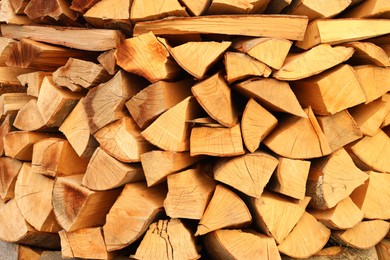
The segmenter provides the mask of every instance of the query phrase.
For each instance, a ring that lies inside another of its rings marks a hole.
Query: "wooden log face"
[[[0,187],[0,194],[2,201],[6,201],[13,198],[14,196],[14,189],[17,176],[22,166],[22,162],[19,161],[8,157],[4,157],[0,158],[0,174],[1,178]]]

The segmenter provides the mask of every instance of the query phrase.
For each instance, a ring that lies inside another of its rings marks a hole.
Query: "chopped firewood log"
[[[353,227],[347,230],[343,231],[336,231],[332,233],[332,238],[336,240],[338,243],[352,247],[362,249],[366,249],[374,246],[380,242],[384,238],[388,232],[390,227],[390,223],[382,220],[371,220],[369,221],[363,221],[359,223]]]
[[[357,187],[351,195],[351,197],[355,204],[363,211],[365,219],[381,219],[386,220],[390,218],[390,209],[387,207],[383,207],[390,199],[390,193],[387,188],[390,183],[390,176],[386,173],[381,173],[370,171],[369,174],[369,179],[361,186]]]
[[[169,1],[161,0],[157,0],[153,3],[141,0],[133,0],[133,3],[131,7],[131,19],[134,23],[142,21],[149,21],[153,20],[160,19],[171,16],[178,17],[187,17],[189,16],[185,10],[185,8],[181,6],[178,0],[167,0]]]
[[[17,42],[16,41],[12,39],[4,37],[0,37],[0,66],[3,66],[7,65],[5,64],[7,60],[13,45]]]
[[[15,118],[14,123],[13,125],[20,130],[25,131],[32,131],[41,130],[47,127],[38,108],[36,99],[32,99],[19,110]]]
[[[19,76],[23,74],[28,73],[32,71],[31,69],[20,68],[6,67],[0,67],[0,94],[7,93],[11,93],[26,92],[26,88],[22,85],[18,79]]]
[[[354,64],[370,64],[383,67],[387,67],[390,66],[390,62],[389,57],[385,51],[380,47],[372,43],[368,42],[351,42],[342,45],[349,47],[353,47],[355,50],[354,54],[350,60],[349,62],[353,63]]]
[[[114,253],[107,252],[106,247],[103,236],[101,227],[96,227],[92,228],[81,229],[71,232],[67,232],[64,230],[60,231],[59,234],[61,239],[62,257],[66,259],[68,258],[72,258],[99,259],[112,259]]]
[[[291,87],[302,106],[305,107],[311,106],[315,114],[320,115],[325,115],[334,114],[350,107],[366,102],[366,98],[354,69],[350,66],[346,64],[342,64],[337,66],[318,75],[301,80],[291,82]]]
[[[84,13],[98,2],[102,0],[72,0],[71,4],[70,9],[79,13],[85,14]]]
[[[306,197],[302,200],[294,201],[280,195],[268,191],[264,191],[259,199],[255,198],[249,198],[249,206],[253,215],[255,225],[266,234],[273,237],[279,245],[284,240],[294,227],[305,212],[306,207],[310,201],[310,197]]]
[[[163,205],[167,215],[172,218],[201,219],[206,208],[213,194],[215,187],[215,182],[198,168],[194,169],[191,169],[177,173],[170,174],[167,178],[168,188],[168,193]]]
[[[108,214],[107,213],[106,223],[103,227],[105,243],[108,251],[118,250],[126,247],[131,244],[143,235],[147,230],[150,224],[163,216],[163,202],[167,192],[166,187],[161,185],[148,188],[145,183],[139,182],[135,183],[126,184],[121,194],[118,198]]]
[[[127,164],[120,162],[108,154],[104,150],[97,148],[92,156],[90,160],[86,171],[82,181],[82,185],[92,190],[100,191],[113,189],[124,185],[127,183],[141,181],[145,179],[142,169],[139,164]]]
[[[53,74],[53,80],[57,86],[66,87],[72,91],[80,91],[86,88],[90,88],[107,81],[111,78],[110,76],[101,65],[96,64],[92,62],[71,58],[70,58],[64,66],[56,70]]]
[[[275,174],[273,174],[267,187],[271,190],[284,195],[297,199],[301,200],[305,198],[306,184],[309,172],[311,161],[296,160],[287,158],[279,157],[279,163],[276,169]]]
[[[376,252],[374,247],[367,249],[359,249],[350,247],[336,246],[328,247],[323,249],[317,253],[306,259],[315,260],[334,260],[338,259],[347,260],[368,260],[366,259],[378,260],[378,256]],[[283,256],[283,260],[296,260],[296,258],[286,257]]]
[[[47,76],[51,76],[51,72],[36,71],[38,72],[33,72],[19,75],[17,78],[23,86],[27,86],[27,94],[30,96],[38,97],[41,86],[43,79]]]
[[[280,260],[281,258],[274,239],[259,233],[249,230],[217,230],[207,234],[204,238],[206,249],[213,259],[249,259]]]
[[[35,99],[33,97],[29,96],[25,93],[5,93],[0,96],[0,117],[3,118],[7,115],[11,115],[13,116],[17,114],[19,110],[25,106],[31,99]]]
[[[171,57],[165,46],[157,39],[152,32],[149,32],[135,37],[124,40],[121,44],[118,45],[115,54],[116,60],[118,65],[127,71],[144,77],[153,83],[154,83],[160,80],[170,80],[174,79],[181,69]]]
[[[278,248],[280,252],[289,256],[299,258],[306,258],[311,256],[320,251],[325,245],[328,241],[330,237],[331,231],[322,224],[316,220],[313,216],[306,212],[305,212],[291,232],[286,238],[283,242],[278,245]]]
[[[30,24],[33,22],[25,15],[17,15],[11,4],[10,0],[2,0],[0,4],[0,22],[3,22],[11,24],[22,25],[26,24]]]
[[[104,224],[106,216],[112,206],[120,193],[120,189],[96,192],[89,189],[81,185],[82,181],[83,175],[70,175],[72,176],[61,177],[57,177],[54,184],[52,203],[53,205],[55,215],[58,222],[65,230],[69,232],[84,228],[87,228]]]
[[[265,109],[253,99],[251,98],[248,102],[243,113],[241,123],[241,130],[244,143],[247,149],[252,153],[259,148],[260,144],[265,137],[277,126],[278,120],[269,112]]]
[[[349,19],[321,19],[311,22],[307,27],[304,39],[296,43],[297,47],[307,50],[320,44],[337,44],[367,39],[383,35],[390,33],[390,21],[383,19]],[[359,28],[359,30],[354,30],[354,28]]]
[[[135,25],[133,32],[135,36],[152,31],[155,35],[186,34],[191,34],[195,33],[206,34],[215,34],[234,35],[279,38],[294,40],[303,40],[308,20],[303,16],[276,16],[254,15],[238,15],[222,16],[216,15],[214,16],[190,17],[166,19],[144,22],[140,22]]]
[[[149,228],[136,251],[135,255],[131,255],[131,259],[199,259],[200,257],[197,247],[195,243],[195,238],[190,230],[178,219],[171,219],[167,220],[160,220],[157,222],[150,225]]]
[[[50,135],[42,133],[34,132],[18,131],[14,131],[16,132],[11,132],[7,134],[7,135],[3,137],[5,155],[19,160],[27,161],[31,161],[32,159],[33,145],[41,140],[46,138],[50,136]]]
[[[234,42],[233,47],[237,50],[241,52],[245,53],[269,66],[270,67],[277,70],[281,69],[289,51],[292,44],[292,42],[284,39],[270,38],[254,38],[250,39],[241,39]]]
[[[318,160],[312,163],[308,178],[306,193],[306,195],[312,197],[310,204],[311,207],[322,210],[332,208],[337,205],[337,203],[348,197],[354,190],[354,189],[363,184],[370,176],[356,167],[352,159],[344,149],[341,148],[327,157]]]
[[[140,128],[144,128],[148,126],[163,113],[188,97],[191,96],[191,91],[190,87],[194,84],[192,80],[181,80],[183,81],[173,82],[159,81],[148,86],[132,97],[126,104],[126,106],[133,118]]]
[[[271,1],[269,0],[246,0],[242,1],[220,0],[213,0],[207,12],[209,14],[242,14],[257,13],[255,14],[263,13],[267,7],[268,3]]]
[[[0,258],[3,259],[22,259],[37,260],[41,260],[40,255],[41,257],[42,250],[14,243],[0,241]]]
[[[280,14],[283,9],[291,4],[292,0],[274,0],[270,1],[267,7],[266,12],[266,13],[273,14]]]
[[[318,123],[319,123],[324,134],[329,143],[329,145],[332,151],[333,152],[346,145],[363,137],[363,136],[357,124],[347,110],[344,110],[333,115],[327,116],[323,116],[317,117]]]
[[[152,144],[164,150],[180,152],[190,150],[190,142],[189,138],[191,129],[190,128],[190,124],[186,122],[199,116],[201,109],[194,97],[188,97],[165,112],[161,115],[149,126],[141,133],[143,137]]]
[[[58,249],[60,245],[59,237],[57,233],[40,232],[35,229],[29,224],[25,220],[18,207],[15,200],[10,200],[7,204],[0,209],[0,220],[2,224],[2,228],[0,230],[0,240],[7,242],[16,242],[22,244],[34,246],[38,246],[46,248]]]
[[[383,18],[388,19],[390,16],[390,6],[388,2],[383,0],[366,0],[366,1],[351,9],[347,12],[343,14],[343,17],[354,18]]]
[[[222,125],[226,127],[233,127],[237,123],[239,111],[234,103],[232,95],[231,88],[227,84],[224,79],[222,73],[218,73],[196,84],[192,88],[192,92],[194,96],[199,103],[208,114],[212,118]]]
[[[382,68],[377,66],[367,65],[358,66],[354,67],[357,74],[363,90],[366,96],[366,103],[372,102],[374,100],[379,98],[390,90],[390,68]],[[375,77],[371,76],[375,74]]]
[[[390,160],[387,158],[390,153],[390,137],[380,130],[378,133],[371,137],[367,136],[355,143],[350,147],[350,153],[356,164],[360,168],[364,170],[375,170],[381,172],[390,172]]]
[[[119,68],[118,67],[116,64],[115,53],[115,49],[111,49],[111,50],[106,51],[97,57],[97,59],[99,62],[108,73],[110,75],[115,75]]]
[[[327,155],[331,153],[331,149],[328,142],[317,121],[310,107],[307,111],[308,118],[292,116],[280,122],[274,131],[266,137],[263,143],[274,152],[281,156],[294,159],[305,159],[316,158]],[[291,140],[296,140],[293,142],[289,141]]]
[[[242,141],[241,131],[240,128],[240,124],[236,124],[236,125],[230,128],[218,127],[197,127],[193,128],[191,133],[190,140],[190,152],[191,156],[200,155],[206,155],[222,157],[228,157],[232,156],[241,155],[245,153]]]
[[[23,38],[28,38],[37,41],[60,45],[71,48],[88,51],[104,51],[112,49],[123,40],[124,36],[119,30],[111,30],[86,28],[50,26],[40,26],[36,25],[26,26],[21,26],[9,24],[1,24],[1,30],[3,37],[6,37],[20,40]],[[83,41],[78,40],[82,37]]]
[[[16,14],[22,15],[24,14],[24,10],[27,5],[30,1],[31,0],[9,0],[11,4],[12,7]]]
[[[298,0],[291,3],[287,8],[282,11],[292,15],[307,15],[310,21],[318,19],[331,18],[337,15],[342,12],[348,7],[349,7],[352,1],[350,0],[334,0],[323,2],[324,1],[308,0]]]
[[[154,151],[148,152],[141,154],[141,161],[147,183],[149,187],[157,184],[166,180],[166,177],[171,174],[182,170],[188,167],[202,159],[202,156],[192,156],[187,152],[177,153],[179,152],[163,151],[159,151]]]
[[[390,239],[384,239],[378,243],[375,248],[379,258],[379,260],[385,260],[390,258]]]
[[[373,38],[366,40],[380,47],[387,55],[388,56],[390,56],[390,37],[388,33],[387,35],[381,36],[374,38]]]
[[[231,159],[221,159],[216,162],[213,172],[214,172],[214,179],[228,185],[240,191],[249,196],[260,198],[263,191],[271,176],[278,164],[278,160],[267,153],[261,152],[254,153],[251,153]]]
[[[65,136],[76,152],[80,157],[90,158],[98,145],[99,145],[95,138],[91,134],[89,129],[88,118],[87,114],[85,111],[83,97],[75,107],[62,124],[59,129]]]
[[[0,156],[4,156],[4,143],[3,139],[7,134],[13,130],[12,124],[13,118],[13,116],[11,115],[7,115],[1,124],[0,129]]]
[[[55,218],[52,203],[51,205],[54,180],[39,174],[37,174],[32,171],[31,164],[27,163],[24,163],[20,170],[15,186],[15,200],[18,207],[25,220],[37,230],[44,232],[56,233],[62,229]]]
[[[3,201],[7,201],[13,198],[14,198],[14,193],[15,183],[19,172],[22,166],[22,162],[18,161],[18,160],[7,157],[1,157],[0,160],[0,173],[1,171],[0,180],[1,178],[0,185],[0,196]]]
[[[62,253],[61,251],[43,251],[40,256],[39,260],[63,260]],[[66,258],[69,260],[77,260],[74,258]]]
[[[208,9],[212,1],[210,0],[199,0],[195,1],[189,0],[181,0],[180,2],[184,5],[189,13],[195,16],[199,16],[205,13]]]
[[[240,197],[230,190],[222,185],[217,185],[214,192],[213,196],[204,213],[198,225],[197,230],[195,234],[197,236],[203,235],[216,230],[224,228],[242,228],[246,227],[250,225],[252,221],[252,216],[247,207]]]
[[[389,111],[382,123],[381,128],[385,127],[386,126],[390,125],[390,93],[386,93],[388,94],[383,95],[381,99],[381,100],[385,102],[388,110]]]
[[[364,214],[355,204],[350,197],[348,197],[341,201],[334,207],[329,209],[323,210],[309,210],[309,213],[313,215],[316,219],[329,228],[334,229],[342,229],[342,230],[351,228],[363,220]]]

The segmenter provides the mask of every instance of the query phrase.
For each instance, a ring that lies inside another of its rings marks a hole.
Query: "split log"
[[[32,99],[19,110],[15,118],[14,123],[13,125],[17,128],[23,131],[33,131],[45,129],[46,125],[38,108],[37,101],[36,99]]]
[[[15,132],[11,132],[7,134],[7,135],[3,137],[5,155],[19,160],[26,161],[32,161],[33,145],[36,143],[50,136],[49,134],[35,132],[17,131]]]
[[[366,40],[378,46],[384,50],[388,57],[389,55],[390,57],[390,38],[388,34],[386,35],[373,38]]]
[[[62,253],[61,251],[43,251],[40,256],[39,260],[63,260]],[[68,258],[71,260],[75,260],[75,258]]]
[[[353,47],[355,50],[354,54],[350,60],[351,63],[356,64],[370,64],[383,67],[387,67],[390,66],[390,62],[388,54],[380,47],[372,43],[368,42],[350,42],[343,45],[349,47]]]
[[[163,18],[172,16],[177,17],[188,17],[186,10],[180,4],[177,0],[172,0],[166,1],[162,0],[158,0],[152,3],[139,0],[133,0],[133,3],[131,7],[131,20],[135,23],[142,21],[149,21]]]
[[[20,68],[4,67],[0,67],[0,94],[7,93],[18,93],[22,92],[22,93],[26,92],[26,88],[19,82],[18,77],[23,74],[28,73],[32,71],[31,69]]]
[[[293,1],[287,8],[282,11],[292,15],[307,15],[310,21],[318,19],[331,18],[336,16],[340,13],[344,11],[348,7],[349,7],[352,1],[350,0],[333,0],[324,2],[320,2],[315,0],[300,0],[296,1]]]
[[[306,259],[315,260],[333,260],[337,259],[350,260],[368,260],[366,259],[378,260],[378,256],[376,252],[374,247],[372,247],[368,249],[358,249],[350,247],[334,246],[330,247],[328,247],[323,249],[309,258]],[[296,258],[285,257],[284,260],[295,260]]]
[[[71,4],[70,9],[79,13],[85,14],[84,13],[98,2],[101,0],[72,0]]]
[[[17,78],[21,83],[23,86],[27,86],[27,94],[30,96],[38,97],[39,95],[40,89],[43,81],[46,76],[51,76],[51,72],[36,71],[38,72],[33,72],[19,75]]]
[[[33,97],[28,96],[26,93],[5,93],[0,96],[0,117],[3,118],[7,115],[12,115],[12,117],[14,117],[20,109],[24,107]]]
[[[209,8],[207,13],[210,14],[248,14],[250,13],[255,14],[259,14],[264,12],[267,7],[268,3],[269,5],[270,0],[246,0],[238,2],[226,0],[214,0]]]
[[[106,214],[107,214],[119,195],[120,191],[119,189],[97,192],[93,191],[81,186],[83,175],[71,175],[73,176],[57,177],[54,184],[53,195],[52,202],[55,216],[58,222],[65,230],[69,232],[84,228],[87,228],[102,225],[105,223]]]
[[[280,260],[281,258],[274,239],[251,230],[218,230],[207,234],[204,238],[206,248],[208,252],[212,257],[214,259],[249,259]]]
[[[249,196],[259,198],[263,191],[271,176],[278,164],[278,160],[267,153],[261,152],[257,152],[233,158],[234,159],[221,159],[217,161],[214,167],[214,179],[228,185],[240,191]]]
[[[111,49],[101,54],[97,57],[97,59],[99,62],[108,73],[110,75],[115,75],[119,68],[116,64],[115,53],[115,49]]]
[[[246,227],[250,225],[252,221],[252,217],[247,207],[240,197],[233,192],[221,185],[217,185],[214,192],[213,196],[204,213],[198,225],[197,230],[195,234],[196,236],[203,235],[216,230],[224,228],[242,228]]]
[[[390,90],[390,68],[383,68],[375,66],[367,65],[359,66],[354,67],[357,74],[363,90],[366,96],[366,103],[368,103],[379,98]],[[373,74],[376,77],[372,77]]]
[[[3,139],[9,132],[13,130],[12,128],[12,124],[13,118],[12,120],[12,115],[7,115],[1,124],[0,129],[0,156],[4,156],[4,143]]]
[[[379,260],[384,260],[389,259],[390,255],[390,240],[388,239],[384,239],[378,243],[375,248],[379,258]]]
[[[322,210],[332,208],[337,205],[337,203],[348,197],[354,190],[354,189],[363,184],[368,179],[368,175],[355,166],[352,159],[344,149],[341,148],[325,158],[322,158],[317,161],[312,163],[308,178],[306,194],[312,198],[310,205],[313,208]]]
[[[367,0],[352,9],[351,9],[347,12],[343,14],[343,17],[354,18],[384,18],[386,19],[390,17],[390,6],[388,2],[381,0]]]
[[[145,236],[142,240],[135,254],[130,257],[134,259],[198,259],[201,257],[198,252],[194,237],[190,230],[178,219],[171,219],[169,220],[159,220],[158,222],[151,224]]]
[[[385,102],[388,110],[389,112],[386,116],[382,123],[381,128],[385,127],[389,125],[390,125],[390,95],[389,93],[384,95],[383,95],[381,99],[381,100]]]
[[[10,0],[5,0],[0,2],[0,22],[3,22],[13,24],[22,25],[26,24],[30,24],[33,22],[25,15],[17,15],[12,6]]]
[[[14,198],[14,192],[16,180],[22,166],[22,162],[19,161],[8,157],[1,157],[0,160],[0,196],[3,201],[7,201],[13,198]]]
[[[9,38],[4,37],[0,37],[0,66],[5,66],[12,47],[17,41],[14,40]]]
[[[274,1],[270,1],[267,7],[266,12],[266,13],[271,14],[280,14],[283,9],[291,4],[292,0],[272,0]]]
[[[267,187],[271,190],[284,195],[297,199],[301,200],[305,198],[306,184],[308,176],[311,163],[310,161],[296,160],[280,157],[279,159],[279,163],[276,169],[275,174],[273,174]]]
[[[163,202],[167,192],[165,186],[157,186],[148,188],[145,183],[140,182],[138,183],[134,183],[126,184],[121,194],[111,208],[106,218],[106,223],[103,227],[105,241],[107,249],[109,252],[127,247],[142,236],[147,230],[150,224],[163,216]]]
[[[24,10],[27,5],[30,1],[31,0],[10,0],[11,5],[16,14],[21,15],[25,14],[24,13]]]
[[[208,9],[211,3],[211,0],[201,0],[197,1],[187,0],[181,0],[180,2],[185,6],[187,10],[190,14],[195,16],[199,16],[205,13]]]
[[[24,246],[19,244],[1,241],[0,244],[0,258],[3,259],[7,259],[14,260],[18,259],[41,260],[40,255],[41,257],[42,250],[36,249],[31,248],[33,247]]]
[[[302,200],[296,201],[292,201],[275,193],[264,191],[259,199],[254,198],[250,198],[248,202],[253,216],[256,227],[263,231],[266,235],[271,236],[275,239],[279,245],[288,235],[297,223],[304,213],[307,206],[310,200],[310,197],[306,197]]]

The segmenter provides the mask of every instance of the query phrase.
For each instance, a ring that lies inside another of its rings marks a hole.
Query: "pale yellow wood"
[[[375,246],[377,254],[378,254],[379,260],[385,260],[390,259],[390,239],[384,239],[381,241]]]
[[[12,67],[8,67],[4,65],[5,66],[0,66],[0,94],[7,93],[22,93],[26,92],[26,90],[24,86],[18,79],[19,76],[23,74],[28,73],[32,71],[31,69],[20,68]]]
[[[6,65],[5,63],[7,60],[13,45],[17,42],[16,41],[12,39],[4,37],[0,37],[0,66],[4,66]]]
[[[36,99],[32,99],[22,107],[18,112],[15,118],[13,125],[20,130],[25,131],[33,131],[40,130],[44,129],[46,125],[38,108]]]
[[[99,62],[108,73],[110,75],[115,75],[119,68],[118,67],[116,64],[115,53],[115,49],[111,49],[111,50],[106,51],[101,54],[97,57],[97,59]]]
[[[0,160],[0,174],[1,172],[0,179],[0,196],[2,200],[4,202],[14,198],[14,191],[16,180],[22,166],[22,162],[18,161],[18,160],[7,157],[1,157]]]
[[[208,8],[211,3],[211,0],[182,0],[181,2],[187,9],[187,11],[195,16],[199,16],[203,14]]]
[[[289,14],[296,15],[307,15],[310,21],[317,20],[315,19],[331,18],[337,15],[342,12],[348,7],[349,7],[352,2],[351,0],[300,0],[294,1],[283,11]]]
[[[5,22],[5,23],[21,25],[27,24],[31,24],[32,22],[27,16],[23,15],[17,15],[14,10],[10,2],[10,0],[2,0],[0,4],[0,22]]]
[[[209,14],[240,14],[259,13],[263,13],[265,10],[270,0],[242,0],[238,1],[232,0],[213,0],[207,12]]]
[[[351,260],[365,260],[367,259],[378,260],[378,256],[374,247],[372,247],[368,249],[359,249],[350,247],[338,246],[333,246],[329,247],[326,247],[311,257],[306,259],[315,260],[332,260],[336,259]],[[288,257],[284,259],[287,260],[294,260],[297,258],[292,258]]]
[[[7,115],[4,119],[2,123],[1,122],[0,131],[0,156],[4,156],[4,143],[3,139],[11,130],[12,132],[13,116],[11,115]]]
[[[385,67],[389,67],[390,65],[390,60],[388,54],[380,47],[372,43],[368,42],[350,42],[343,45],[349,47],[353,47],[355,50],[354,54],[351,59],[350,62],[360,64],[372,64],[378,66]]]
[[[0,117],[3,118],[7,115],[9,114],[13,116],[17,114],[17,112],[27,104],[30,100],[35,98],[29,96],[25,93],[5,93],[0,96]]]
[[[17,78],[21,83],[22,85],[27,86],[27,94],[31,96],[38,97],[40,91],[41,85],[45,77],[51,75],[51,73],[49,72],[37,71],[39,72],[33,72],[19,75]]]
[[[387,106],[388,113],[382,123],[381,128],[382,128],[386,126],[390,125],[390,93],[386,93],[388,94],[383,95],[381,99],[383,101],[386,103],[386,108]]]
[[[349,11],[343,14],[344,17],[355,18],[387,18],[385,19],[390,18],[390,5],[389,1],[385,0],[365,0],[364,2],[355,7]]]
[[[172,16],[179,17],[187,17],[188,15],[184,7],[183,8],[177,0],[155,0],[153,3],[151,2],[139,0],[133,0],[133,4],[131,8],[131,20],[134,22],[147,21],[159,19]]]
[[[354,67],[361,85],[362,89],[366,96],[366,103],[371,102],[379,98],[390,90],[390,67],[384,68],[379,67],[370,65],[365,65],[359,66]],[[375,75],[375,77],[372,76]]]

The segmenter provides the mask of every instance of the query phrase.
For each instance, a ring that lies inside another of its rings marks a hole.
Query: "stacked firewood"
[[[245,259],[390,259],[390,19],[390,2],[385,0],[155,0],[0,0],[0,117],[0,241],[0,259],[52,259],[73,258],[96,259]]]

